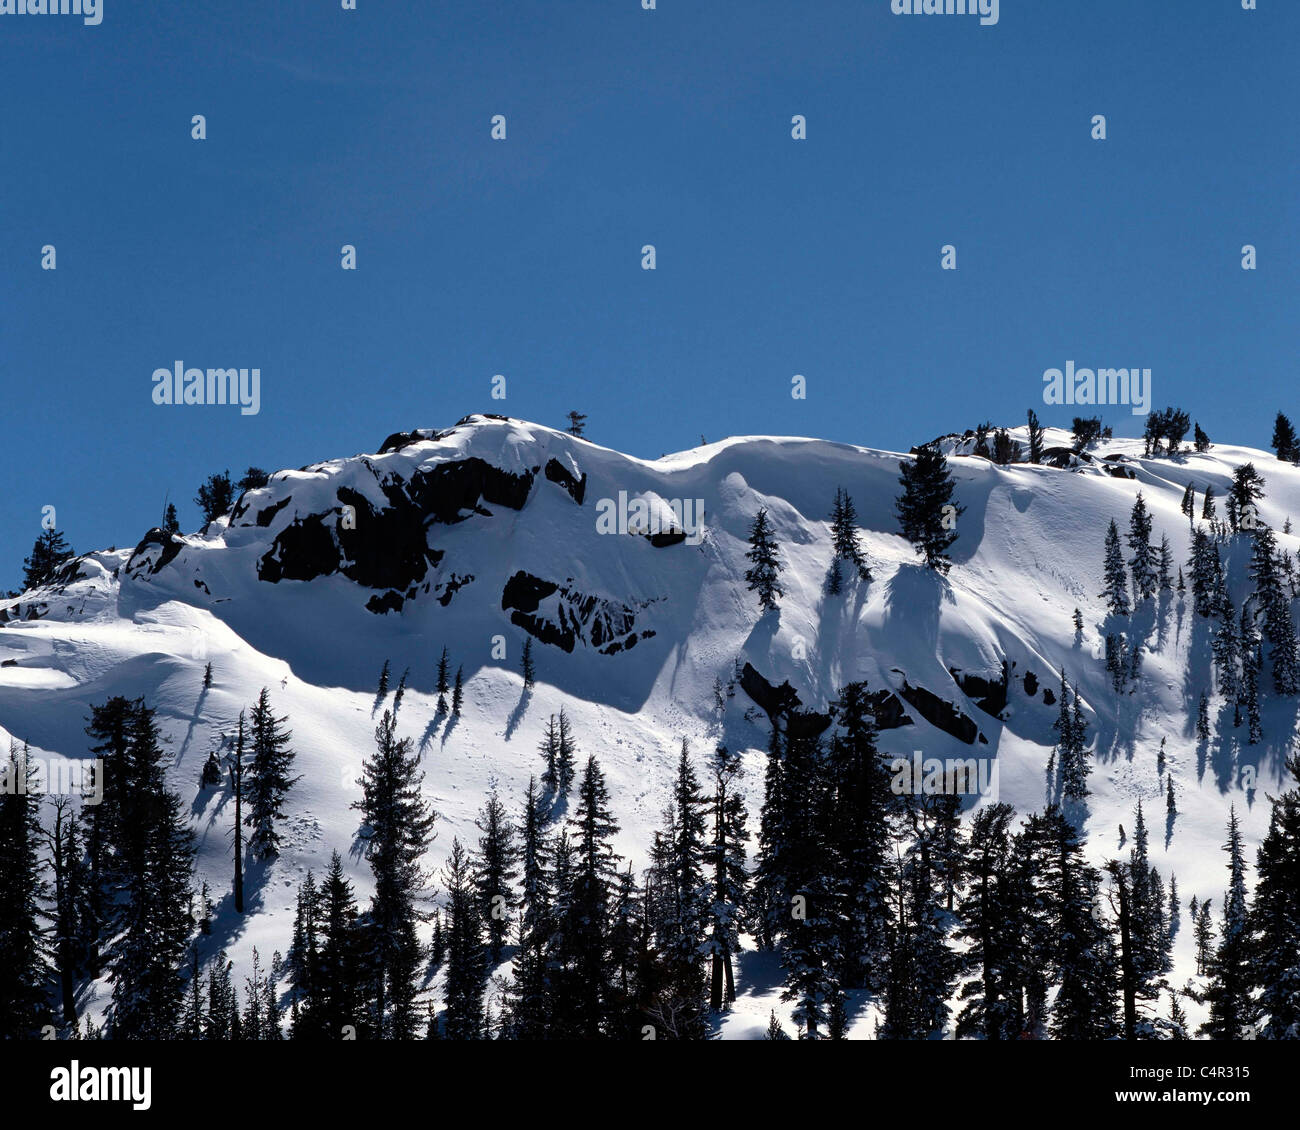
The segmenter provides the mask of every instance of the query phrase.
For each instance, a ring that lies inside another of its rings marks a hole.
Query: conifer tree
[[[1035,412],[1031,408],[1027,414],[1027,422],[1030,451],[1030,463],[1035,464],[1041,463],[1044,446],[1044,431]]]
[[[497,793],[493,788],[475,823],[482,834],[479,839],[477,857],[473,866],[473,881],[479,904],[481,918],[486,923],[490,958],[493,965],[500,964],[513,909],[519,904],[514,889],[514,881],[519,877],[515,867],[517,855],[513,829]]]
[[[441,715],[447,713],[448,707],[446,695],[450,689],[449,674],[449,661],[447,648],[444,646],[438,663],[435,690],[438,695],[436,714]]]
[[[458,666],[456,673],[452,694],[451,713],[453,718],[460,718],[463,707],[463,666]]]
[[[352,886],[344,874],[341,858],[336,850],[332,855],[330,868],[320,889],[318,919],[320,933],[318,962],[312,974],[311,1032],[323,1039],[340,1039],[368,1031],[364,1021],[362,981],[366,970],[365,945]]]
[[[1158,579],[1160,591],[1170,591],[1173,587],[1171,571],[1173,567],[1172,553],[1167,535],[1162,535],[1158,558]]]
[[[1194,448],[1197,453],[1205,453],[1209,451],[1212,445],[1208,436],[1197,421],[1194,426]]]
[[[957,538],[956,521],[965,508],[952,502],[955,486],[945,458],[937,445],[930,444],[917,449],[914,459],[900,463],[900,483],[904,491],[895,503],[903,537],[910,541],[924,560],[925,566],[945,575],[952,566],[948,551]]]
[[[1158,587],[1158,577],[1153,549],[1151,543],[1152,521],[1140,491],[1130,514],[1130,529],[1127,542],[1132,554],[1129,563],[1132,573],[1134,601],[1139,602],[1154,595]]]
[[[395,717],[398,712],[405,693],[407,679],[409,674],[409,668],[403,670],[394,694],[394,701],[392,705],[392,711]]]
[[[525,690],[530,690],[535,685],[535,668],[532,656],[532,636],[525,636],[521,656],[521,673]]]
[[[760,608],[764,613],[775,609],[784,592],[779,583],[779,573],[784,568],[778,557],[778,549],[766,508],[760,508],[751,527],[749,535],[749,549],[744,556],[752,563],[745,575],[749,590],[758,593]]]
[[[1250,914],[1254,983],[1259,992],[1258,1005],[1262,1023],[1259,1034],[1262,1039],[1300,1039],[1300,952],[1297,948],[1297,937],[1300,932],[1300,788],[1293,786],[1272,799],[1268,832],[1258,848],[1254,905]],[[1300,757],[1292,756],[1286,765],[1293,781],[1300,784]]]
[[[857,529],[857,518],[854,504],[847,491],[837,488],[832,517],[833,566],[834,576],[838,577],[838,565],[841,560],[852,564],[860,580],[868,583],[872,578],[865,554],[862,550]]]
[[[377,696],[381,700],[387,695],[388,691],[390,666],[390,662],[386,659],[380,674],[377,692]]]
[[[719,745],[714,758],[714,790],[711,811],[711,838],[705,849],[705,869],[711,883],[711,901],[708,908],[708,937],[703,950],[709,961],[710,1007],[714,1012],[727,1008],[735,1001],[733,957],[740,952],[740,931],[746,920],[748,903],[748,880],[745,845],[749,838],[744,798],[733,786],[740,772],[739,760]]]
[[[1242,838],[1234,806],[1230,812],[1227,843],[1223,847],[1229,858],[1229,882],[1219,943],[1210,961],[1208,970],[1210,981],[1205,993],[1209,1006],[1209,1017],[1199,1030],[1202,1035],[1221,1040],[1240,1040],[1251,1030],[1256,1010],[1251,992],[1253,977],[1245,875],[1246,868]]]
[[[1249,603],[1243,605],[1241,621],[1241,636],[1242,676],[1239,700],[1246,711],[1248,728],[1248,743],[1254,745],[1262,739],[1259,696],[1259,674],[1261,665],[1259,640],[1250,613]]]
[[[447,964],[444,1024],[446,1038],[475,1041],[484,1037],[483,993],[486,979],[486,955],[482,938],[482,917],[477,898],[471,862],[460,841],[455,838],[443,873],[443,883],[447,893]]]
[[[556,738],[557,744],[555,769],[557,793],[562,797],[567,797],[571,789],[575,773],[577,749],[566,711],[562,705],[560,712]]]
[[[1131,610],[1129,599],[1127,575],[1116,523],[1112,518],[1106,534],[1104,561],[1104,587],[1101,595],[1107,602],[1107,606],[1111,615],[1120,616],[1128,616]]]
[[[249,851],[254,858],[273,859],[279,854],[280,837],[277,826],[283,819],[285,795],[298,778],[290,776],[295,755],[290,746],[292,733],[284,727],[288,717],[276,717],[271,707],[267,688],[263,688],[250,714],[249,737],[251,760],[248,767],[247,796],[249,810],[244,822],[253,830],[249,840]]]
[[[1216,518],[1217,513],[1214,490],[1212,484],[1207,484],[1203,498],[1202,512],[1201,516],[1203,520],[1211,521]]]
[[[39,787],[33,787],[35,768],[29,764],[27,746],[21,749],[11,740],[4,774],[7,786],[0,791],[0,1039],[31,1039],[49,1019],[49,1002],[45,988],[51,970],[42,935],[41,915],[47,888],[38,853],[41,826],[38,817]]]
[[[67,561],[71,560],[74,555],[63,534],[56,529],[45,529],[35,541],[31,555],[24,560],[23,590],[29,591],[51,583]]]
[[[555,797],[558,791],[559,771],[559,753],[560,747],[557,721],[555,715],[550,715],[539,749],[545,760],[545,767],[541,776],[542,789],[548,797]]]
[[[1300,461],[1300,441],[1293,426],[1288,417],[1279,411],[1276,417],[1271,443],[1275,450],[1279,460],[1294,463]]]
[[[589,1039],[605,1035],[610,991],[607,967],[610,895],[617,881],[616,856],[612,842],[619,829],[610,811],[608,789],[596,759],[589,756],[578,791],[578,803],[570,825],[573,836],[571,881],[564,873],[565,840],[560,840],[561,854],[557,859],[556,892],[563,900],[558,959],[557,1023],[558,1035]]]
[[[369,913],[372,955],[376,979],[375,1028],[387,1039],[410,1039],[416,1035],[415,980],[420,950],[416,927],[419,916],[415,903],[428,883],[420,862],[433,834],[435,815],[420,793],[423,776],[410,738],[397,738],[392,713],[386,710],[375,733],[376,755],[363,761],[362,799],[352,805],[362,813],[365,854],[374,876],[374,892]]]
[[[1203,690],[1199,698],[1196,731],[1197,740],[1208,740],[1210,736],[1208,695]]]

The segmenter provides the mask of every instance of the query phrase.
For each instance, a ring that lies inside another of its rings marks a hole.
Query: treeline
[[[1173,876],[1166,882],[1149,861],[1145,816],[1139,804],[1131,852],[1099,869],[1087,862],[1075,826],[1056,804],[1020,820],[1008,804],[990,804],[963,821],[958,796],[900,792],[879,752],[867,687],[855,682],[840,691],[828,730],[803,712],[784,713],[773,724],[756,838],[750,835],[739,760],[723,747],[696,759],[683,741],[665,811],[641,872],[618,855],[608,783],[594,755],[581,759],[566,714],[552,721],[539,752],[549,786],[531,780],[515,815],[492,792],[479,814],[476,844],[454,840],[439,876],[424,868],[437,817],[423,798],[419,758],[386,710],[362,770],[358,821],[375,893],[361,906],[336,852],[326,875],[302,882],[287,953],[263,969],[257,954],[240,998],[225,951],[207,952],[215,913],[207,886],[194,895],[192,839],[178,796],[165,790],[156,724],[145,704],[116,698],[95,709],[88,729],[107,765],[104,802],[85,815],[56,800],[52,822],[39,820],[39,797],[12,792],[0,796],[0,1035],[32,1037],[51,1022],[66,1035],[123,1038],[277,1039],[703,1039],[734,1000],[742,934],[777,956],[799,1038],[843,1038],[861,1008],[878,1008],[877,1038],[1187,1038],[1186,998],[1209,1005],[1202,1037],[1300,1036],[1300,786],[1273,798],[1271,827],[1259,850],[1253,906],[1235,811],[1228,830],[1228,892],[1219,916],[1193,899],[1189,922],[1197,941],[1200,981],[1172,986],[1170,952],[1182,915]],[[112,1003],[103,1033],[77,1020],[77,989],[106,972],[112,976]],[[261,695],[246,740],[277,765],[289,735]],[[250,800],[248,821],[258,852],[276,850],[260,819],[276,806]],[[245,780],[265,771],[250,754]],[[1085,735],[1062,730],[1061,750]],[[1077,712],[1062,695],[1064,725]],[[770,1038],[787,1035],[773,1015]],[[429,990],[441,973],[441,1000]]]

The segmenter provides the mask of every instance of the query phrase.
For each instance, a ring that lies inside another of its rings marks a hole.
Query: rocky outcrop
[[[982,744],[987,744],[987,739],[983,736],[975,722],[950,703],[923,687],[914,687],[904,678],[900,694],[928,722],[966,744],[974,744],[977,738]]]
[[[168,533],[157,526],[149,530],[135,548],[125,567],[128,574],[132,575],[143,568],[149,575],[155,575],[179,554],[184,545],[183,539],[177,535]],[[75,572],[68,580],[75,579]]]
[[[570,581],[563,584],[536,577],[520,569],[507,581],[502,594],[502,610],[510,612],[511,622],[522,628],[535,638],[571,654],[580,642],[608,656],[629,650],[640,641],[654,637],[655,631],[647,629],[637,631],[637,617],[652,601],[633,607],[612,599],[583,593],[571,587]]]
[[[562,487],[580,507],[583,503],[585,496],[587,481],[587,475],[583,473],[580,479],[574,477],[573,473],[553,456],[545,466],[544,473],[547,480],[556,483]]]

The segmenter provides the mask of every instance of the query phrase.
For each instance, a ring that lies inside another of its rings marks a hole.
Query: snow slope
[[[221,903],[214,938],[245,970],[255,944],[265,956],[288,947],[296,885],[339,849],[363,898],[370,880],[356,837],[356,779],[377,723],[375,684],[384,659],[410,676],[397,721],[422,749],[427,794],[441,816],[430,865],[440,867],[454,837],[475,841],[474,816],[493,784],[516,812],[549,714],[567,708],[583,752],[599,756],[622,828],[617,849],[642,867],[683,736],[701,756],[719,742],[746,752],[746,789],[757,828],[767,719],[739,686],[718,719],[712,686],[746,661],[773,686],[788,681],[807,709],[822,710],[843,682],[864,678],[873,690],[922,687],[970,719],[983,737],[970,746],[902,702],[911,724],[882,730],[880,746],[890,754],[997,758],[1001,799],[1026,812],[1042,807],[1056,708],[1043,700],[1064,668],[1083,696],[1095,758],[1085,831],[1095,861],[1121,854],[1117,830],[1145,802],[1155,866],[1176,874],[1184,908],[1193,894],[1222,903],[1224,821],[1235,804],[1253,857],[1295,733],[1295,705],[1265,695],[1263,743],[1250,748],[1213,698],[1214,737],[1198,747],[1193,731],[1197,699],[1211,684],[1208,628],[1178,594],[1164,594],[1147,615],[1148,646],[1137,694],[1115,696],[1100,655],[1102,536],[1111,517],[1123,528],[1139,488],[1180,564],[1187,561],[1190,525],[1178,508],[1188,481],[1223,498],[1235,467],[1252,460],[1268,480],[1260,517],[1278,530],[1300,510],[1300,471],[1263,452],[1217,444],[1208,454],[1144,460],[1139,440],[1106,442],[1072,467],[997,465],[968,454],[970,439],[945,439],[963,511],[947,580],[919,567],[892,514],[901,454],[808,439],[739,437],[651,461],[636,459],[541,425],[475,415],[446,430],[391,436],[383,451],[281,472],[204,530],[175,539],[153,531],[136,547],[83,555],[60,583],[0,604],[0,729],[41,755],[86,756],[89,707],[117,694],[146,697],[172,750],[171,784],[190,805],[199,845],[199,873],[219,900],[230,888],[230,804],[223,789],[199,789],[201,766],[264,686],[293,729],[298,773],[282,857],[248,876],[248,914]],[[830,505],[839,486],[852,494],[874,579],[826,597]],[[743,579],[747,530],[758,507],[768,507],[786,566],[780,616],[761,617]],[[663,517],[684,500],[700,500],[705,519],[699,540],[598,532],[597,515],[623,492]],[[759,1035],[780,991],[771,960],[751,953],[739,968],[739,1005],[723,1024],[725,1036]],[[463,717],[435,722],[434,670],[443,645],[466,675]],[[1005,661],[1011,673],[1005,710],[984,711],[949,672],[997,681]],[[1162,737],[1178,792],[1178,815],[1168,830],[1156,759]],[[1177,985],[1193,973],[1191,930],[1184,913],[1175,948]],[[517,670],[525,631],[533,636],[538,685],[526,695]],[[1244,555],[1232,556],[1231,591],[1238,604],[1246,585]],[[1297,537],[1279,533],[1279,545],[1297,555]],[[1077,605],[1086,626],[1077,640],[1071,616]],[[861,1016],[853,1034],[870,1035],[870,1016]]]

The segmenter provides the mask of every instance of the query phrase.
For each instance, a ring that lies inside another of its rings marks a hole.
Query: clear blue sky
[[[71,17],[0,16],[0,367],[6,423],[0,501],[0,587],[15,586],[47,503],[77,550],[134,542],[159,519],[167,492],[195,528],[194,488],[211,470],[293,466],[374,449],[389,432],[490,410],[559,425],[570,406],[589,413],[589,438],[649,457],[734,433],[804,434],[897,449],[986,418],[1015,424],[1035,405],[1046,422],[1068,425],[1072,410],[1042,407],[1042,371],[1065,364],[1151,367],[1156,404],[1181,403],[1215,438],[1265,446],[1278,406],[1300,412],[1300,130],[1300,2],[1265,0],[1251,13],[1236,0],[1002,0],[996,27],[965,17],[892,16],[888,0],[663,0],[649,13],[635,0],[476,0],[462,3],[313,0],[106,0],[98,28]],[[261,412],[153,405],[151,373],[175,363],[261,368]],[[1142,422],[1123,410],[1103,413],[1119,434],[1136,434]],[[1242,244],[1259,246],[1259,271],[1240,270]],[[358,247],[359,271],[340,270],[342,244]],[[958,247],[958,271],[940,271],[940,247]],[[191,115],[207,115],[208,140],[191,141]],[[1109,140],[1092,141],[1089,119],[1106,114]],[[507,141],[490,139],[490,117],[507,115]],[[792,115],[807,116],[808,141],[790,139]],[[40,270],[42,245],[57,246],[57,271]],[[489,399],[495,373],[507,375],[508,400]],[[807,401],[789,397],[794,373],[808,377]],[[639,268],[644,243],[657,246],[657,271]]]

